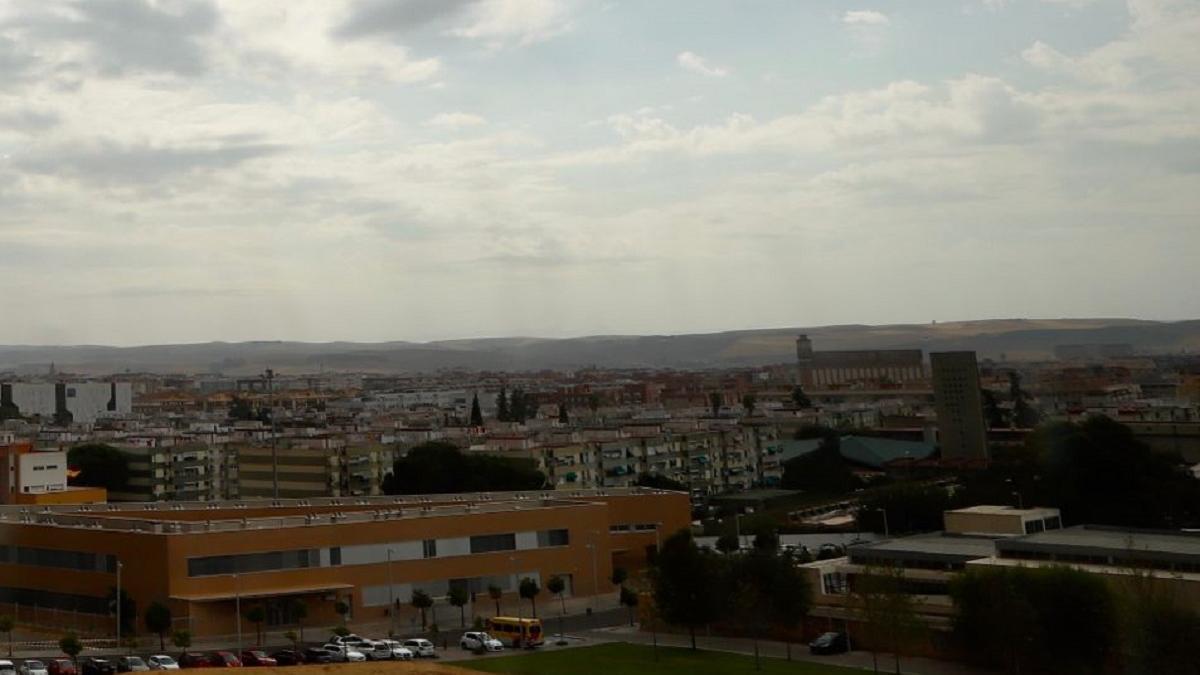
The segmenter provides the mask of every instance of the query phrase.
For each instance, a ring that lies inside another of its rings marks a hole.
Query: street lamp
[[[243,641],[242,634],[240,602],[240,581],[238,573],[233,573],[233,578],[235,589],[235,604],[237,644],[237,655],[239,659],[241,658]]]
[[[881,508],[877,508],[873,510],[881,513],[883,517],[883,521],[885,538],[890,538],[890,532],[887,513],[886,509]]]
[[[116,639],[118,651],[121,647],[122,619],[121,613],[122,597],[122,575],[123,563],[119,560],[116,561],[116,598],[115,602],[116,622]]]
[[[510,556],[509,560],[512,562],[514,574],[513,578],[518,597],[518,612],[517,614],[519,621],[523,618],[522,614],[523,610],[520,595],[520,583],[521,581],[518,567],[517,566],[517,556]]]
[[[593,592],[591,604],[593,613],[596,611],[596,599],[599,593],[597,566],[597,545],[594,543],[589,543],[584,546],[591,551],[592,559]]]

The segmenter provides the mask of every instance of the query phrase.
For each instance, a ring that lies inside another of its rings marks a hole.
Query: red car
[[[278,665],[277,660],[260,650],[248,650],[241,653],[241,664],[247,667],[273,667]]]
[[[242,663],[234,653],[226,651],[218,651],[212,653],[210,659],[211,666],[219,668],[224,667],[242,667]]]
[[[68,659],[52,659],[47,662],[47,670],[49,675],[77,675],[77,671],[73,662]]]
[[[181,668],[208,668],[213,666],[209,658],[202,654],[186,653],[179,657],[178,662]]]

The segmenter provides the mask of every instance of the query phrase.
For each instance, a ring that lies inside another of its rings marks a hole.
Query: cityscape
[[[1200,3],[1195,0],[654,0],[0,0],[0,583],[0,675],[89,675],[236,667],[270,675],[856,675],[1200,675]]]

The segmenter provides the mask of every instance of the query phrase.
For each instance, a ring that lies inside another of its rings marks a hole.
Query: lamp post
[[[387,550],[387,574],[389,594],[389,611],[390,625],[389,638],[394,637],[396,632],[396,624],[395,619],[396,607],[392,570],[392,550],[390,546]]]
[[[656,552],[661,552],[661,526],[664,524],[660,521],[655,523],[656,548]]]
[[[1023,497],[1022,493],[1018,491],[1013,491],[1012,495],[1016,497],[1018,505],[1018,509],[1024,510]]]
[[[597,566],[597,546],[593,543],[589,543],[585,545],[591,551],[592,557],[593,594],[591,603],[593,614],[596,610],[596,599],[599,592]]]
[[[887,513],[886,509],[880,508],[873,509],[883,515],[883,521],[885,538],[890,538],[890,532]]]
[[[518,597],[518,610],[517,615],[519,620],[523,618],[523,610],[520,595],[520,583],[521,581],[519,571],[517,565],[517,556],[510,556],[509,560],[513,565],[514,577],[513,575],[514,583]]]
[[[116,625],[116,640],[118,651],[121,647],[122,629],[122,617],[121,613],[122,605],[122,575],[123,563],[119,560],[116,561],[116,596],[115,603]]]
[[[238,574],[234,572],[233,577],[235,588],[235,613],[236,637],[237,655],[239,659],[241,658],[243,641],[242,632],[240,604],[240,580]]]
[[[743,514],[737,513],[735,516],[735,526],[736,538],[738,542],[739,549],[748,547],[747,546],[746,542],[743,541],[741,532],[740,527],[740,520]]]

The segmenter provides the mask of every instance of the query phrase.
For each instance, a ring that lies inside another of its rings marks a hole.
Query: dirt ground
[[[297,666],[298,667],[248,668],[242,669],[254,675],[465,675],[470,674],[479,675],[478,671],[473,671],[462,668],[430,661],[393,662],[371,662]]]

